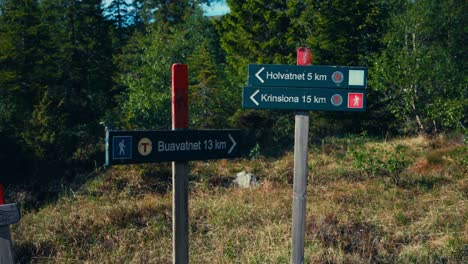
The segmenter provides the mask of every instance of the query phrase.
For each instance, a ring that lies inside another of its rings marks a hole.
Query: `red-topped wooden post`
[[[4,196],[4,188],[2,184],[0,184],[0,205],[4,204],[5,203]]]
[[[18,222],[20,218],[20,213],[17,204],[13,203],[9,204],[5,204],[4,193],[4,186],[0,183],[0,264],[14,264],[14,255],[12,249],[12,244],[9,225],[14,224]]]
[[[312,62],[312,55],[310,49],[305,47],[299,47],[301,48],[297,48],[297,65],[304,65],[302,66],[310,65]]]
[[[291,264],[300,264],[304,263],[304,249],[305,227],[306,205],[306,199],[308,168],[308,142],[309,120],[309,113],[305,111],[298,111],[295,116],[295,132],[294,155],[293,197],[292,220],[292,241]],[[311,64],[311,52],[309,48],[302,47],[297,49],[297,65],[303,65],[305,66]]]
[[[188,177],[189,171],[188,162],[172,162],[173,202],[173,263],[188,263],[189,259],[188,226]],[[182,130],[188,128],[188,66],[184,64],[172,64],[172,130]]]

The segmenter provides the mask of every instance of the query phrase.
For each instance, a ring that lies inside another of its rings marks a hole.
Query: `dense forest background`
[[[247,63],[295,64],[296,47],[306,46],[311,48],[315,65],[369,66],[368,109],[365,113],[311,112],[311,141],[330,135],[336,136],[361,133],[380,137],[458,131],[466,134],[468,108],[466,62],[468,53],[466,49],[468,2],[463,0],[359,0],[353,1],[331,0],[327,1],[315,0],[227,0],[231,13],[221,17],[205,17],[201,5],[214,1],[112,0],[108,6],[100,0],[0,0],[0,183],[73,177],[77,172],[103,166],[104,126],[115,129],[170,129],[170,111],[171,64],[176,62],[189,64],[190,92],[190,128],[242,128],[254,133],[258,141],[257,152],[270,153],[292,147],[293,113],[289,111],[254,111],[241,109],[241,92],[247,78]]]

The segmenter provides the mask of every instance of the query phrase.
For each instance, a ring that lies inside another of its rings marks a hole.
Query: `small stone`
[[[236,174],[236,179],[234,179],[233,184],[241,188],[252,188],[257,187],[260,185],[258,180],[254,174],[245,172],[246,171],[243,171]]]

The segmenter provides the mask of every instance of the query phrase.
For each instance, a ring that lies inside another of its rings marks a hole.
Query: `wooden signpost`
[[[188,178],[189,170],[188,161],[195,160],[226,159],[240,157],[242,153],[242,138],[240,130],[188,130],[188,67],[184,64],[173,64],[172,69],[172,130],[160,131],[106,131],[106,166],[117,165],[162,162],[172,162],[173,228],[173,263],[189,263],[189,242],[188,235],[189,231],[188,220]]]
[[[295,116],[295,127],[294,150],[294,162],[293,185],[293,196],[292,219],[292,242],[291,263],[303,263],[305,229],[306,198],[307,184],[308,148],[309,112],[302,111],[298,111]],[[297,48],[297,65],[307,65],[311,64],[311,53],[309,49],[305,48]]]
[[[188,223],[188,180],[189,168],[187,160],[180,162],[172,162],[173,216],[173,263],[189,263],[189,241],[188,234],[189,230]],[[172,67],[172,130],[181,130],[188,129],[188,69],[187,65],[181,64],[174,64]]]
[[[309,115],[308,110],[335,111],[344,111],[348,112],[365,111],[366,107],[367,68],[363,67],[331,66],[311,66],[311,53],[309,48],[297,48],[297,65],[270,65],[264,64],[248,66],[248,86],[243,88],[242,104],[243,108],[256,109],[286,109],[297,110],[295,117],[294,166],[293,193],[292,222],[292,239],[291,264],[302,264],[304,260],[304,249],[305,227],[306,207],[308,139],[309,123]]]

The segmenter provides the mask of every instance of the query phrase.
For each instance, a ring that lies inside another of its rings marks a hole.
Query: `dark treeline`
[[[107,7],[99,0],[0,0],[0,182],[29,179],[57,178],[78,173],[75,169],[88,170],[103,163],[104,126],[117,129],[170,129],[170,99],[171,63],[189,63],[190,79],[190,127],[195,128],[222,128],[233,127],[247,129],[255,133],[261,151],[270,152],[290,147],[293,130],[293,113],[280,111],[250,111],[241,109],[241,91],[247,77],[247,63],[295,64],[295,48],[306,45],[312,49],[314,65],[369,66],[368,111],[362,114],[311,112],[311,136],[317,138],[364,132],[373,135],[433,133],[457,130],[465,132],[467,107],[466,40],[467,2],[463,0],[391,0],[322,1],[318,0],[237,0],[227,1],[232,13],[219,18],[204,17],[201,5],[214,1],[113,0]]]

